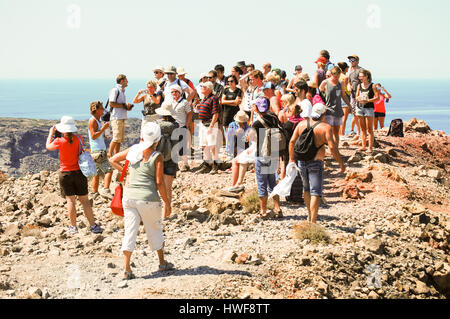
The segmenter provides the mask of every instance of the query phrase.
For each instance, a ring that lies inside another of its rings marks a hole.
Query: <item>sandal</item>
[[[280,208],[280,210],[275,212],[275,217],[278,218],[282,218],[283,216],[282,210]]]
[[[132,272],[128,272],[126,270],[124,273],[123,280],[129,280],[137,278],[135,276]]]
[[[159,265],[159,271],[167,271],[172,270],[174,269],[174,265],[171,263],[166,261],[161,265]]]

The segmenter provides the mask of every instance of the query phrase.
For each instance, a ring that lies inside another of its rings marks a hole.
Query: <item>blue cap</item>
[[[256,101],[257,109],[258,107],[259,112],[264,113],[268,111],[269,109],[269,100],[267,98],[263,97],[259,97]]]
[[[261,88],[262,90],[266,89],[270,89],[274,90],[275,89],[275,85],[272,82],[268,81],[266,82],[265,82]]]

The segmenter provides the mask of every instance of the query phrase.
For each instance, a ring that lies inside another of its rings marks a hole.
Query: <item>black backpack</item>
[[[161,131],[161,138],[157,146],[156,150],[161,153],[163,157],[163,161],[166,162],[171,159],[171,154],[173,146],[178,142],[176,140],[172,140],[172,133],[175,129],[179,127],[178,123],[176,122],[158,121],[157,123],[159,124]]]
[[[400,137],[404,137],[403,128],[403,121],[400,119],[395,119],[391,121],[391,122],[387,136]]]
[[[304,161],[308,161],[313,160],[317,153],[320,147],[316,147],[314,139],[314,128],[318,126],[321,122],[320,121],[316,123],[312,126],[310,126],[310,120],[308,117],[307,122],[307,126],[301,134],[297,140],[294,147],[294,154],[296,160]]]

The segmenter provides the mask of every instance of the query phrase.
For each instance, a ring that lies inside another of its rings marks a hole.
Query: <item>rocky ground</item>
[[[246,212],[242,201],[255,187],[254,173],[248,172],[246,179],[246,192],[238,198],[220,190],[230,185],[231,175],[226,170],[216,175],[199,175],[188,172],[179,174],[174,184],[173,216],[163,222],[166,241],[167,259],[175,264],[176,270],[163,273],[157,272],[157,257],[148,247],[142,225],[133,259],[133,270],[138,278],[122,282],[121,240],[123,236],[123,220],[109,213],[109,200],[97,195],[92,198],[96,218],[106,231],[101,235],[89,234],[82,212],[78,217],[79,235],[67,235],[68,220],[64,201],[59,195],[57,173],[49,169],[17,178],[5,173],[0,179],[0,298],[433,298],[450,298],[449,213],[449,193],[450,137],[442,132],[429,130],[421,121],[409,121],[405,138],[386,137],[386,129],[378,132],[376,154],[361,153],[348,139],[341,142],[341,150],[348,168],[346,175],[339,175],[337,163],[329,157],[326,161],[325,197],[328,205],[320,209],[318,222],[329,235],[330,241],[320,243],[295,238],[293,227],[307,219],[305,205],[293,205],[282,201],[283,217],[262,220],[253,212]]]

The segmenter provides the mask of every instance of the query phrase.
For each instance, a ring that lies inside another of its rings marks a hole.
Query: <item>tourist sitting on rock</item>
[[[324,165],[323,160],[325,156],[325,144],[327,144],[331,152],[340,165],[341,173],[345,173],[345,168],[336,143],[333,137],[333,131],[330,125],[322,121],[326,112],[326,108],[322,103],[317,103],[312,107],[311,117],[304,121],[299,122],[294,132],[289,144],[289,148],[290,162],[296,163],[300,170],[303,185],[304,199],[308,213],[308,221],[314,223],[317,221],[320,199],[322,195],[323,185]]]
[[[251,130],[247,123],[249,118],[245,111],[239,111],[234,118],[235,121],[230,124],[228,129],[226,150],[229,156],[234,157],[232,161],[232,187],[228,188],[227,191],[238,193],[244,191],[244,178],[249,164],[254,163],[256,150],[256,140],[253,129]]]
[[[62,196],[66,198],[68,207],[68,212],[70,221],[69,234],[76,234],[78,231],[76,224],[76,195],[83,206],[84,213],[89,223],[91,233],[102,233],[103,229],[95,223],[92,208],[88,196],[88,181],[81,171],[78,162],[80,151],[80,145],[83,141],[82,136],[74,134],[78,131],[74,120],[71,116],[62,116],[61,122],[50,128],[49,134],[46,143],[47,150],[52,151],[59,150],[60,167],[59,176],[59,181]],[[57,132],[63,136],[54,138]]]
[[[159,270],[163,271],[173,269],[173,264],[169,262],[165,261],[163,247],[165,242],[161,221],[161,197],[164,203],[164,217],[167,218],[171,213],[171,204],[165,187],[164,178],[163,158],[162,154],[156,151],[157,144],[161,138],[161,130],[158,123],[150,122],[145,124],[142,130],[140,143],[132,146],[132,147],[117,154],[110,159],[110,163],[120,172],[124,169],[120,163],[126,160],[129,160],[129,171],[123,196],[124,224],[125,232],[122,244],[122,249],[124,257],[125,271],[123,279],[131,279],[135,278],[130,265],[131,255],[135,248],[137,234],[142,219],[149,243],[152,250],[156,250],[159,258]]]
[[[91,155],[95,162],[97,169],[97,175],[93,177],[92,183],[93,193],[99,193],[99,185],[100,175],[104,174],[104,189],[101,194],[103,196],[108,198],[112,196],[110,189],[109,189],[111,181],[113,169],[111,166],[107,157],[107,151],[104,136],[105,131],[109,126],[109,121],[103,124],[99,121],[104,112],[104,108],[101,101],[97,101],[90,104],[90,112],[92,116],[89,122],[88,132]]]

